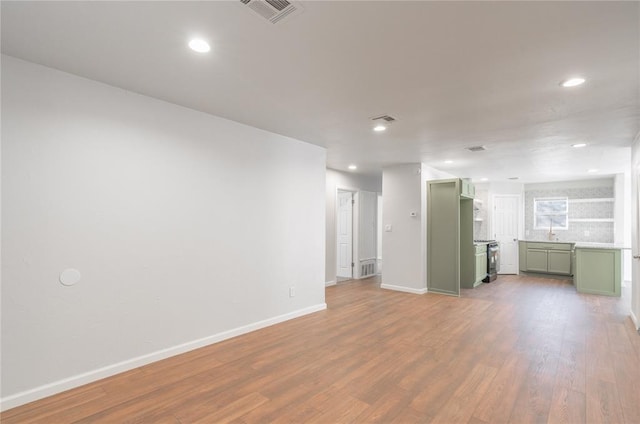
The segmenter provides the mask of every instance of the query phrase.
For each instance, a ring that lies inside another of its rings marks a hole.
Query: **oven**
[[[474,240],[474,243],[487,243],[487,276],[482,281],[486,283],[491,282],[497,279],[497,275],[500,269],[499,247],[499,243],[494,240]]]
[[[492,241],[487,243],[487,270],[488,276],[482,281],[487,282],[491,282],[497,279],[497,275],[500,269],[499,246],[498,242]]]

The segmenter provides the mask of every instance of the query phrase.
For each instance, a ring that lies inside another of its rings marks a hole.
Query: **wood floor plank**
[[[559,424],[565,424],[582,423],[586,422],[586,397],[584,393],[576,391],[561,385],[557,385],[554,390],[549,414],[548,423]]]
[[[402,423],[453,422],[480,424],[541,422],[558,423],[587,422],[640,423],[640,340],[628,316],[628,298],[613,298],[576,293],[570,282],[544,278],[501,275],[496,281],[463,291],[460,298],[430,294],[421,296],[381,289],[379,278],[345,282],[326,289],[327,309],[123,373],[64,393],[0,413],[1,423],[144,423],[181,424],[197,422],[263,423],[352,422]]]
[[[470,420],[477,405],[481,402],[493,381],[498,369],[492,367],[488,367],[482,364],[477,364],[471,371],[454,392],[452,397],[448,400],[434,417],[431,422],[444,424],[458,422],[466,422]]]
[[[385,394],[380,397],[378,401],[356,418],[355,422],[364,423],[387,423],[392,421],[406,409],[411,399],[410,395],[404,390],[398,387],[389,385]]]
[[[269,402],[269,399],[258,393],[251,393],[232,402],[220,409],[196,419],[190,419],[187,421],[182,415],[178,414],[177,417],[180,422],[184,421],[193,423],[194,424],[203,424],[229,422],[257,408],[263,404]]]
[[[608,381],[599,380],[595,378],[588,378],[586,386],[586,418],[589,423],[624,423],[624,417],[619,399],[618,392],[616,385]]]
[[[54,422],[59,419],[55,417],[60,416],[64,417],[60,422],[71,422],[93,413],[96,409],[96,405],[104,402],[107,396],[103,388],[96,383],[58,394],[45,399],[6,411],[0,414],[0,422],[5,423],[41,423]]]
[[[512,355],[499,370],[494,379],[488,392],[477,406],[472,416],[482,421],[507,422],[513,409],[519,391],[527,375],[530,363],[528,358]]]
[[[572,341],[566,341],[563,345],[559,360],[555,384],[578,392],[585,393],[586,387],[586,356],[584,344],[577,343]]]
[[[625,422],[634,423],[640,423],[640,408],[637,407],[640,402],[640,381],[637,377],[640,373],[640,355],[633,356],[622,352],[615,352],[612,358],[614,365],[618,395]]]

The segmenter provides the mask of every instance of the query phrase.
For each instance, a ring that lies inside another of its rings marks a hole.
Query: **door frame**
[[[339,199],[338,197],[340,192],[351,192],[353,197],[352,216],[352,232],[351,236],[352,242],[352,263],[355,263],[352,267],[352,274],[351,279],[355,279],[359,278],[358,266],[355,266],[356,261],[355,259],[358,255],[358,237],[357,237],[359,226],[359,218],[358,220],[359,212],[359,190],[352,187],[336,186],[335,195],[335,208],[334,212],[335,222],[335,239],[336,261],[336,267],[335,271],[336,275],[336,283],[338,279],[338,269],[339,265],[338,256],[339,252],[338,245],[338,231],[339,209]]]
[[[524,217],[524,202],[522,194],[512,193],[514,194],[493,194],[490,199],[489,211],[491,215],[489,232],[488,233],[490,239],[492,234],[495,239],[495,221],[496,217],[495,210],[495,199],[509,197],[517,199],[518,209],[517,213],[518,217],[517,221],[518,225],[517,234],[517,239],[522,240],[523,238],[525,222]],[[516,251],[516,270],[515,275],[520,274],[519,255],[517,251]]]
[[[631,227],[632,235],[631,239],[632,249],[631,258],[632,264],[631,298],[630,311],[630,316],[637,330],[640,334],[640,236],[640,131],[636,136],[632,148],[631,173],[631,200],[632,204],[631,217]]]

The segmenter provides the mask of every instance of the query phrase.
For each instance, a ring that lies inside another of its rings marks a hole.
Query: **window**
[[[534,229],[545,229],[547,230],[554,229],[568,230],[568,198],[534,198]]]

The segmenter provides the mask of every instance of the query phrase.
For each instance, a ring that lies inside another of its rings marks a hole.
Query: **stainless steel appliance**
[[[491,282],[497,279],[497,275],[500,269],[499,250],[499,243],[494,240],[474,240],[474,242],[479,243],[487,243],[487,277],[482,281],[486,283]]]

